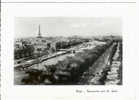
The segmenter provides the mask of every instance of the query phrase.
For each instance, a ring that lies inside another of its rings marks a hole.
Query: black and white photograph
[[[123,69],[122,63],[123,59],[123,54],[122,20],[120,17],[16,17],[15,20],[14,45],[14,49],[13,53],[14,57],[14,85],[123,85],[123,73],[122,69]]]

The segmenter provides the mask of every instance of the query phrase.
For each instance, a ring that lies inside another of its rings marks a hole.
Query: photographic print
[[[107,17],[82,17],[24,17],[15,17],[15,25],[14,48],[14,84],[17,85],[122,85],[122,58],[122,49],[123,45],[122,40],[122,22],[121,18]]]

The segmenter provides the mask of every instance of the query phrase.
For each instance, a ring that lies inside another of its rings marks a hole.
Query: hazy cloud
[[[79,35],[85,36],[88,35],[99,35],[116,34],[121,35],[122,31],[122,22],[120,18],[106,18],[108,17],[100,18],[76,18],[72,17],[67,18],[61,17],[43,17],[37,18],[33,17],[29,18],[22,18],[20,17],[15,19],[15,37],[33,37],[37,36],[38,32],[38,26],[40,23],[41,27],[41,32],[43,36],[62,36]]]

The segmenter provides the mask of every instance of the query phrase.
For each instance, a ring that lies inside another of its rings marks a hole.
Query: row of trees
[[[103,54],[108,47],[112,45],[113,42],[112,41],[108,41],[106,44],[100,45],[95,47],[95,48],[87,50],[87,49],[82,52],[76,53],[75,56],[69,57],[68,57],[62,61],[60,61],[56,64],[51,66],[45,66],[46,68],[45,72],[44,70],[39,73],[41,74],[35,74],[38,76],[31,76],[33,75],[29,73],[33,73],[31,72],[33,71],[29,72],[28,71],[29,75],[30,76],[25,80],[24,78],[24,82],[28,82],[28,78],[30,81],[30,77],[34,77],[34,80],[31,80],[30,84],[33,84],[32,82],[35,80],[37,80],[34,82],[39,82],[34,84],[38,84],[42,83],[43,84],[48,84],[48,83],[44,81],[47,80],[51,81],[51,84],[70,84],[77,83],[79,78],[85,70],[86,71],[99,57],[99,56]],[[34,73],[37,72],[36,70]],[[40,82],[39,80],[40,78]]]
[[[56,49],[65,49],[70,47],[73,46],[80,44],[84,42],[88,42],[90,40],[84,39],[76,39],[78,40],[74,39],[73,40],[65,41],[60,41],[56,43]]]
[[[55,73],[56,75],[62,77],[57,81],[59,82],[63,84],[63,83],[67,82],[69,85],[71,81],[73,84],[74,82],[77,83],[78,79],[82,74],[85,71],[100,57],[98,56],[101,56],[105,51],[112,43],[113,42],[107,42],[107,44],[105,44],[97,46],[94,48],[90,50],[87,49],[82,52],[76,53],[75,56],[69,57],[68,57],[62,61],[59,61],[56,66],[56,70],[57,69]],[[63,78],[64,76],[64,80]]]

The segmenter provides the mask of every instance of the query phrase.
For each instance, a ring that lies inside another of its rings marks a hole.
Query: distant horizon
[[[40,24],[40,31],[42,36],[45,37],[55,37],[64,36],[62,37],[79,36],[86,37],[93,36],[108,36],[113,35],[122,36],[122,22],[120,18],[83,18],[68,18],[54,17],[56,18],[50,17],[42,17],[37,18],[25,17],[26,18],[21,17],[17,17],[15,20],[15,38],[24,38],[33,37],[37,37],[38,33],[38,27]]]
[[[108,36],[117,36],[122,37],[122,35],[94,35],[86,36],[76,35],[72,35],[70,36],[42,36],[42,38],[46,38],[55,37],[62,37],[66,38],[76,36],[85,38],[89,38],[92,37],[90,38],[95,37],[100,37],[98,36],[102,37],[105,36],[103,37]],[[14,39],[27,38],[37,38],[37,36],[32,36],[28,37],[17,37]]]

